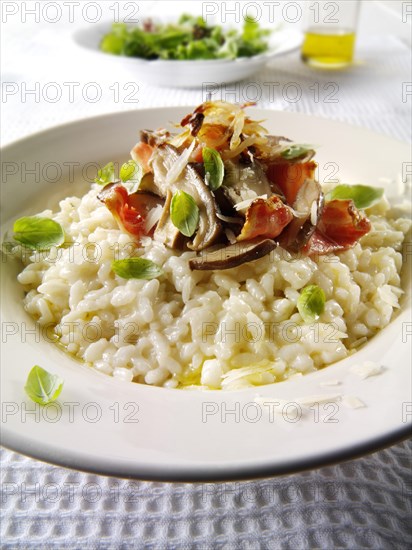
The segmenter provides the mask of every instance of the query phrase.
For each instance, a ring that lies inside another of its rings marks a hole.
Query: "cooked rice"
[[[188,260],[196,255],[191,251],[178,253],[147,237],[142,240],[143,248],[135,248],[129,236],[119,230],[111,213],[96,197],[100,187],[95,185],[83,198],[72,197],[61,201],[59,213],[45,211],[39,215],[51,217],[62,225],[73,245],[43,253],[22,253],[26,267],[17,278],[27,292],[24,302],[26,310],[43,326],[51,327],[67,351],[97,370],[123,380],[174,388],[195,385],[213,388],[232,389],[281,381],[299,373],[309,373],[346,357],[389,323],[402,295],[400,276],[402,261],[401,247],[411,223],[405,219],[391,219],[385,200],[367,212],[373,229],[351,249],[337,255],[331,254],[313,259],[291,254],[280,248],[260,259],[230,270],[211,272],[189,270]],[[111,271],[111,260],[127,258],[133,255],[140,255],[161,265],[165,275],[150,281],[120,278]],[[324,312],[317,323],[305,324],[296,308],[299,291],[308,284],[316,284],[324,290],[327,299]]]

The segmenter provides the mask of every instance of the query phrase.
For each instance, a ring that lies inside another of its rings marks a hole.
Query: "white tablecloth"
[[[1,538],[2,548],[72,549],[76,548],[225,549],[261,549],[339,548],[406,549],[412,546],[411,517],[412,478],[411,470],[412,444],[403,443],[360,459],[306,473],[274,479],[222,484],[173,484],[130,481],[85,474],[52,466],[3,450],[1,455],[2,507]],[[115,71],[75,49],[70,41],[70,27],[33,25],[30,30],[14,25],[3,37],[3,74],[2,139],[3,143],[65,121],[110,111],[165,105],[199,104],[205,97],[201,90],[183,90],[149,87],[136,75],[121,67]],[[254,77],[252,84],[245,82],[223,88],[213,97],[241,101],[258,98],[259,106],[317,114],[362,125],[402,140],[411,140],[411,53],[401,42],[389,35],[360,40],[357,55],[358,65],[344,73],[314,72],[302,66],[296,53],[280,58]],[[99,85],[103,97],[97,102],[86,101],[82,91],[93,81]],[[56,83],[63,95],[57,103],[50,101],[56,91]],[[67,82],[77,82],[71,99]],[[124,101],[127,93],[132,93],[129,104]],[[113,101],[118,90],[118,102]]]

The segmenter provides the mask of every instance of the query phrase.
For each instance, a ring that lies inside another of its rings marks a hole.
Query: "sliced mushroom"
[[[254,157],[264,162],[279,156],[284,148],[284,143],[291,143],[291,140],[283,136],[265,135],[263,141],[253,145],[249,148],[252,152]]]
[[[215,243],[221,234],[222,230],[221,224],[217,217],[218,207],[214,198],[209,189],[194,168],[188,163],[174,182],[167,181],[167,176],[171,169],[179,160],[179,152],[172,146],[164,144],[157,148],[154,152],[151,161],[154,175],[151,190],[163,197],[167,197],[169,192],[173,195],[176,191],[181,190],[192,196],[199,209],[199,225],[192,242],[188,242],[187,246],[194,250],[201,250]],[[161,240],[164,234],[163,226],[170,227],[168,220],[170,216],[170,203],[166,202],[162,218],[162,225],[155,230],[155,238]],[[149,179],[144,184],[149,186]]]
[[[223,212],[229,215],[239,215],[239,211],[234,213],[229,210],[229,204],[232,210],[235,205],[266,194],[267,198],[273,194],[271,186],[262,167],[257,160],[248,165],[232,161],[225,161],[225,177],[222,185],[215,194]]]
[[[298,251],[305,246],[314,232],[321,216],[324,204],[324,195],[318,182],[307,178],[300,188],[293,204],[293,208],[295,212],[295,217],[289,224],[281,234],[278,239],[280,246],[294,252]]]
[[[271,148],[273,148],[273,149],[281,143],[284,142],[288,143],[292,142],[292,140],[284,136],[267,135],[264,137],[266,137]]]
[[[315,156],[316,152],[314,149],[309,149],[308,147],[306,154],[296,158],[287,160],[282,156],[282,152],[285,150],[285,146],[290,147],[289,143],[293,145],[293,140],[290,139],[283,136],[266,135],[267,142],[266,144],[269,150],[270,150],[270,154],[261,156],[258,153],[257,156],[260,160],[267,162],[275,162],[278,160],[282,162],[286,161],[291,163],[298,162],[308,162]]]
[[[149,130],[142,130],[140,133],[141,142],[145,143],[151,146],[151,147],[155,147],[160,145],[166,141],[170,136],[170,132],[164,129],[160,129],[155,131]]]
[[[153,172],[148,172],[143,175],[143,176],[139,184],[139,189],[140,191],[144,191],[152,193],[159,195],[159,191],[157,187],[154,182],[154,176]]]
[[[162,214],[159,220],[154,234],[154,238],[169,247],[175,249],[182,249],[187,239],[173,224],[170,217],[170,205],[173,194],[170,190],[168,190]]]
[[[228,246],[216,249],[212,251],[203,251],[200,256],[189,261],[189,265],[192,270],[224,270],[239,266],[244,263],[256,260],[266,255],[276,248],[277,244],[271,239],[256,239],[249,241],[238,242]]]

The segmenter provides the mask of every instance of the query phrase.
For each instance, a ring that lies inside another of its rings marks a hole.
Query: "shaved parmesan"
[[[342,398],[342,404],[346,407],[351,409],[355,409],[362,408],[366,406],[365,403],[355,396],[344,395]]]
[[[240,202],[234,205],[234,209],[238,211],[240,211],[248,208],[253,201],[257,199],[262,199],[266,200],[267,198],[267,194],[263,194],[265,195],[256,196],[246,200]]]
[[[311,223],[314,226],[316,226],[318,222],[318,203],[317,201],[313,201],[311,205],[310,217]]]
[[[225,234],[230,244],[233,244],[237,242],[237,240],[235,234],[232,230],[228,229],[225,229]]]
[[[365,379],[371,376],[377,375],[382,372],[382,367],[378,364],[371,361],[366,361],[361,364],[357,364],[350,368],[350,371],[357,375],[362,379]]]
[[[150,211],[147,216],[145,223],[145,227],[146,233],[149,233],[153,227],[157,224],[162,214],[163,208],[164,207],[160,204],[159,204]]]
[[[166,185],[170,185],[176,181],[188,163],[191,154],[195,146],[195,141],[193,141],[190,146],[183,151],[177,161],[172,167],[170,171],[167,173],[166,180]]]

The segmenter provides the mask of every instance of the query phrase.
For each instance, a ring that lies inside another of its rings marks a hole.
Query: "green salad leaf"
[[[143,58],[148,60],[161,59],[186,60],[248,57],[260,54],[268,50],[268,37],[271,31],[260,27],[258,22],[247,15],[242,30],[232,29],[228,30],[219,25],[209,25],[204,18],[187,14],[182,14],[176,23],[156,24],[151,21],[145,21],[139,26],[132,26],[121,23],[113,24],[110,32],[104,36],[100,43],[100,48],[103,52],[112,54]]]
[[[115,274],[126,279],[143,279],[148,280],[156,278],[162,274],[163,270],[156,264],[150,260],[138,257],[130,258],[112,261],[112,269]]]
[[[218,57],[224,59],[235,59],[238,57],[239,49],[239,41],[238,37],[228,35],[222,44],[218,51]]]
[[[115,181],[115,172],[114,163],[110,162],[107,164],[102,168],[98,170],[97,177],[94,181],[100,185],[105,185],[114,181]]]
[[[23,217],[18,219],[14,222],[13,229],[14,234],[13,236],[14,240],[19,242],[32,249],[37,250],[47,250],[54,246],[58,246],[62,245],[65,239],[64,232],[60,224],[48,218],[33,216],[35,217]]]
[[[303,320],[307,323],[317,320],[324,310],[326,298],[323,289],[316,285],[308,285],[301,290],[297,303],[298,310]]]
[[[45,405],[54,401],[55,401],[61,392],[64,384],[63,380],[56,375],[50,373],[36,364],[31,370],[29,374],[24,388],[26,393],[31,400],[41,405]]]
[[[268,49],[267,42],[267,37],[270,33],[270,30],[266,29],[261,29],[258,22],[250,16],[246,16],[245,19],[243,30],[241,37],[241,41],[239,41],[239,48],[238,55],[241,57],[246,57],[259,54],[264,52]]]
[[[384,193],[384,189],[359,184],[355,185],[342,184],[337,186],[325,195],[325,201],[337,200],[344,200],[351,199],[357,208],[364,209],[376,204],[382,197]]]
[[[286,159],[289,160],[293,160],[302,157],[306,156],[307,154],[311,149],[311,148],[305,145],[301,145],[295,144],[289,147],[283,151],[282,150],[281,156]]]
[[[120,174],[119,175],[123,185],[127,188],[129,194],[134,193],[138,188],[140,184],[141,180],[143,176],[143,169],[141,165],[137,162],[133,160],[129,160],[129,161],[123,164],[120,170]]]
[[[124,53],[125,43],[128,41],[129,33],[127,25],[123,23],[114,23],[112,26],[111,32],[104,36],[100,44],[100,48],[103,52],[112,54],[117,55],[121,55]]]
[[[171,200],[170,211],[171,221],[180,232],[187,237],[191,237],[195,232],[198,226],[199,220],[199,209],[193,197],[184,191],[179,190],[175,192]]]
[[[224,177],[224,165],[221,157],[219,153],[214,149],[207,147],[202,148],[202,153],[205,171],[205,180],[209,188],[213,191],[219,188],[222,184]]]

